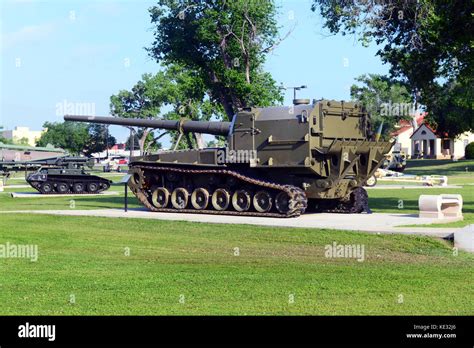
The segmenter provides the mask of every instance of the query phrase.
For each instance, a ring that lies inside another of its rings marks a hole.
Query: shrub
[[[468,144],[465,149],[465,159],[474,159],[474,142],[472,142]]]

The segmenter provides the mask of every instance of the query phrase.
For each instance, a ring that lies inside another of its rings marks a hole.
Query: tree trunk
[[[145,142],[147,137],[150,131],[147,127],[146,129],[144,129],[142,137],[139,139],[140,155],[141,156],[145,155],[144,154],[144,152]]]
[[[198,149],[203,149],[205,146],[203,136],[201,133],[193,133],[194,138],[195,138]]]

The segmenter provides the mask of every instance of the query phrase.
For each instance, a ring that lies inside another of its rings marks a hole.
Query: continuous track
[[[231,170],[225,169],[189,169],[164,166],[154,166],[142,164],[132,164],[130,173],[137,174],[140,178],[139,183],[133,183],[129,185],[136,196],[142,204],[152,211],[161,212],[176,212],[205,214],[228,215],[254,216],[275,217],[296,217],[302,214],[306,210],[307,204],[307,199],[304,191],[295,186],[289,185],[283,185],[253,178]],[[153,183],[148,182],[147,174],[167,173],[165,172],[172,172],[184,175],[218,175],[236,178],[244,183],[254,185],[260,188],[269,189],[280,192],[285,192],[288,196],[288,210],[286,213],[274,212],[267,212],[261,213],[257,211],[239,211],[227,209],[222,211],[211,209],[204,209],[200,210],[185,208],[181,209],[171,208],[157,208],[149,200]]]

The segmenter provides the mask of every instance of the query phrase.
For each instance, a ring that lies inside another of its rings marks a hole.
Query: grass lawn
[[[474,254],[460,252],[456,255],[448,241],[427,237],[400,235],[381,235],[329,230],[275,228],[241,225],[220,225],[152,220],[32,215],[1,213],[0,244],[37,244],[39,249],[38,262],[15,258],[0,258],[0,314],[7,315],[126,315],[218,315],[281,315],[286,314],[337,315],[474,315],[474,294],[472,283],[474,276]],[[462,189],[443,189],[369,190],[370,204],[375,212],[412,213],[416,211],[419,194],[460,193],[464,198],[464,221],[452,225],[463,226],[474,222],[474,165],[474,161],[456,162],[409,161],[407,174],[449,174],[449,183],[462,184]],[[10,191],[31,191],[31,189],[8,189],[0,195],[0,211],[51,209],[93,209],[122,208],[123,195],[14,199],[9,196]],[[325,246],[334,243],[364,246],[365,258],[363,263],[351,258],[325,258]],[[137,200],[132,195],[129,206],[139,207]],[[19,177],[8,184],[25,184]],[[111,190],[122,191],[124,186],[114,185]],[[122,176],[112,175],[111,179],[118,182]]]
[[[0,281],[0,314],[57,315],[123,315],[127,314],[144,315],[164,314],[179,315],[249,315],[266,314],[360,315],[364,314],[399,315],[474,315],[472,281],[474,274],[474,255],[461,252],[456,256],[447,241],[426,237],[394,235],[379,235],[339,231],[275,228],[233,225],[217,225],[179,222],[81,217],[62,217],[1,214],[0,243],[38,244],[39,258],[36,263],[25,259],[0,259],[2,274]],[[361,244],[366,249],[364,262],[346,258],[326,258],[324,246],[335,242],[342,244]],[[69,303],[72,295],[76,303]],[[130,255],[125,255],[126,247]]]

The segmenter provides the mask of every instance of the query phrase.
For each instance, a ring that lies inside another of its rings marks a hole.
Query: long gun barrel
[[[84,122],[115,125],[144,127],[151,128],[173,130],[185,132],[210,134],[213,135],[228,136],[231,122],[205,121],[179,120],[178,121],[170,120],[158,120],[146,119],[126,118],[91,116],[65,115],[63,120],[68,121]]]

